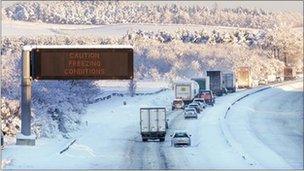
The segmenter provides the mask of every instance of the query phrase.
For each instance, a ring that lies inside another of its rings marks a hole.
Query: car
[[[197,119],[198,117],[196,110],[197,109],[191,108],[185,108],[184,113],[184,117],[185,119],[189,118],[193,118]]]
[[[191,146],[191,135],[190,135],[185,131],[175,131],[173,135],[169,135],[172,137],[171,141],[171,145],[175,147],[180,146]]]
[[[201,112],[204,108],[205,110],[206,105],[205,107],[204,103],[196,101],[191,102],[194,103],[198,104],[198,105],[200,109]]]
[[[195,108],[197,113],[200,113],[203,109],[199,104],[195,103],[191,103],[186,107],[191,108]]]
[[[277,76],[276,79],[277,82],[281,82],[284,81],[284,78],[280,76]]]
[[[267,85],[268,84],[268,80],[266,79],[261,79],[260,81],[259,79],[258,85]]]
[[[201,107],[205,109],[207,106],[207,105],[204,99],[202,98],[194,98],[193,101],[194,102],[198,103]]]
[[[205,103],[199,102],[199,103],[204,110],[207,106],[207,104]]]
[[[185,107],[185,105],[182,99],[174,99],[172,105],[172,110],[179,109],[184,109]]]
[[[198,95],[199,98],[203,98],[205,100],[206,104],[213,106],[214,106],[215,100],[215,98],[212,91],[210,90],[203,90],[205,91],[201,91]]]

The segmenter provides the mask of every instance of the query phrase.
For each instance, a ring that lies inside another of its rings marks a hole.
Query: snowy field
[[[226,110],[234,101],[248,93],[253,92],[264,87],[242,91],[217,98],[215,107],[209,107],[200,114],[198,120],[184,120],[183,116],[181,111],[168,111],[169,127],[165,142],[142,142],[139,132],[139,108],[145,106],[166,106],[169,110],[173,95],[172,89],[158,94],[132,97],[115,97],[107,101],[103,101],[89,105],[86,114],[82,119],[86,123],[81,130],[73,134],[71,139],[58,138],[54,139],[37,139],[37,145],[33,147],[10,145],[3,150],[3,160],[8,163],[5,169],[53,169],[58,168],[81,169],[198,169],[229,168],[233,169],[282,168],[294,168],[301,169],[303,165],[303,147],[301,143],[303,139],[303,107],[303,89],[302,80],[282,86],[271,88],[249,96],[234,105],[225,117]],[[186,129],[192,136],[192,147],[175,148],[170,146],[170,134],[177,129]],[[59,153],[68,146],[74,139],[75,143],[68,149],[61,154]],[[124,100],[127,104],[123,105]]]
[[[172,85],[168,82],[164,81],[156,81],[158,82],[152,81],[138,81],[136,85],[136,92],[139,93],[152,93],[160,90],[161,89],[172,89]],[[128,93],[128,87],[129,81],[123,81],[117,80],[119,81],[111,80],[99,80],[101,81],[96,81],[95,84],[102,89],[104,88],[106,92],[111,92],[109,91],[115,92]]]
[[[197,31],[201,31],[202,29],[209,30],[227,31],[232,30],[249,30],[254,33],[258,32],[258,29],[242,28],[231,27],[217,26],[212,26],[189,24],[121,24],[99,25],[72,25],[64,24],[66,25],[58,24],[50,24],[38,22],[26,22],[20,21],[2,20],[2,36],[30,36],[53,35],[64,35],[68,36],[79,35],[91,37],[97,37],[95,36],[105,37],[109,37],[110,34],[112,39],[114,37],[119,37],[123,36],[129,32],[140,30],[148,32],[153,31],[155,32],[160,31],[165,31],[169,33],[173,33],[179,30]]]

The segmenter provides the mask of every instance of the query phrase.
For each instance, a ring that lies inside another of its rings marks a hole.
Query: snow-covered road
[[[234,142],[245,154],[249,154],[258,164],[262,168],[275,168],[288,169],[292,168],[297,169],[303,169],[303,81],[299,81],[265,90],[261,93],[254,94],[235,104],[227,114],[227,123]]]
[[[199,169],[228,168],[232,169],[271,168],[303,168],[303,130],[303,90],[302,79],[300,81],[262,91],[247,97],[235,104],[226,115],[226,110],[234,101],[247,94],[263,88],[263,87],[242,91],[217,98],[215,107],[209,107],[200,114],[197,120],[193,119],[185,120],[181,111],[169,112],[169,128],[165,142],[142,142],[139,131],[139,108],[145,106],[166,106],[170,109],[170,104],[173,98],[173,92],[170,90],[154,95],[130,97],[115,97],[110,100],[96,103],[89,106],[88,111],[83,120],[87,125],[69,139],[38,139],[36,147],[10,146],[3,150],[3,158],[12,161],[6,168],[10,169],[58,168],[81,169]],[[170,145],[170,134],[177,129],[187,130],[192,136],[192,145],[188,147],[175,148]],[[61,154],[59,152],[75,139],[77,140],[68,150]],[[123,105],[123,101],[127,101],[127,105]]]

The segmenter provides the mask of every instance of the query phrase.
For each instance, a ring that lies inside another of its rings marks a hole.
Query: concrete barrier
[[[124,94],[120,93],[111,93],[111,94],[101,97],[95,99],[91,101],[89,101],[89,104],[91,104],[101,101],[110,99],[115,96],[118,97],[123,97],[127,95],[127,93]],[[164,88],[159,90],[158,91],[145,93],[135,93],[136,96],[154,95],[165,91],[169,90],[168,88]]]

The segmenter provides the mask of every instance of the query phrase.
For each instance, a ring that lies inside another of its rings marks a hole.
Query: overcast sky
[[[146,3],[165,4],[176,3],[184,5],[201,5],[209,7],[213,7],[216,2],[219,8],[234,8],[240,6],[245,7],[260,8],[264,9],[268,11],[297,11],[302,13],[303,15],[303,1],[147,1],[142,1],[139,3]],[[2,1],[3,7],[14,3],[14,1]]]

